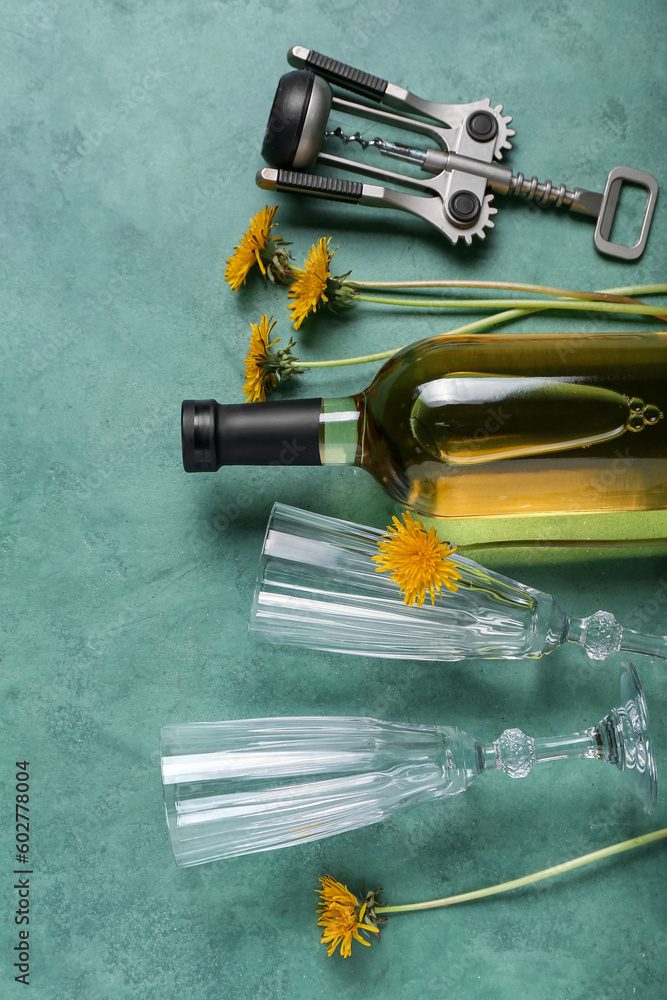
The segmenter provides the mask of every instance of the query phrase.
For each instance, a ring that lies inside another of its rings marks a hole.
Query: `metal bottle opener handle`
[[[658,182],[651,174],[629,167],[616,167],[609,173],[597,218],[594,239],[595,246],[600,252],[627,261],[638,259],[645,249],[658,195]],[[647,200],[639,238],[634,245],[629,246],[609,241],[622,187],[624,180],[645,188],[647,192]]]

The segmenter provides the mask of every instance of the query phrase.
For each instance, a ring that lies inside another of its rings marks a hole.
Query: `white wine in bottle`
[[[366,469],[396,501],[426,517],[469,520],[564,515],[584,517],[667,510],[667,332],[565,333],[495,333],[442,335],[417,342],[389,358],[365,391],[351,397],[279,401],[222,406],[211,400],[184,402],[182,412],[183,461],[186,471],[214,471],[224,464],[351,465]],[[632,537],[663,535],[664,517],[633,518]]]

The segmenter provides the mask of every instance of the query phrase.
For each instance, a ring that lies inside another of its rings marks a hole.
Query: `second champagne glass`
[[[530,737],[517,728],[506,729],[494,742],[482,743],[455,727],[389,723],[370,718],[338,717],[272,718],[162,726],[160,747],[161,767],[168,831],[174,858],[180,867],[308,842],[376,823],[404,807],[461,793],[485,770],[501,770],[512,778],[524,777],[540,762],[581,758],[609,762],[631,777],[645,812],[652,812],[656,802],[656,773],[649,733],[648,713],[642,689],[633,665],[627,664],[622,674],[620,701],[598,724],[583,731],[556,737]]]

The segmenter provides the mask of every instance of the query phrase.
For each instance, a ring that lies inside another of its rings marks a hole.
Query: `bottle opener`
[[[609,173],[603,194],[525,176],[499,163],[515,132],[509,125],[511,117],[502,115],[502,105],[492,107],[489,99],[463,104],[443,104],[426,100],[397,85],[298,45],[289,50],[288,61],[296,70],[281,77],[273,103],[261,152],[269,166],[259,171],[256,180],[260,188],[317,196],[339,201],[408,211],[432,224],[455,245],[461,237],[468,245],[494,227],[493,194],[522,196],[542,207],[563,207],[596,220],[594,243],[600,252],[624,261],[639,259],[645,248],[658,194],[658,183],[651,174],[629,167],[616,167]],[[647,197],[639,239],[630,247],[610,240],[623,183],[644,187]],[[347,136],[340,127],[327,131],[329,114],[333,110],[422,135],[428,140],[425,148],[379,138],[365,139],[358,132]],[[330,136],[380,150],[381,154],[420,166],[427,179],[396,172],[322,151],[322,143]],[[367,183],[309,172],[316,164],[364,175],[377,183]],[[398,114],[334,95],[330,83],[373,101],[409,114]],[[404,191],[384,184],[399,185]]]

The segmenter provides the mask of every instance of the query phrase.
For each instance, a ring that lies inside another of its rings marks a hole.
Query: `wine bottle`
[[[220,405],[213,400],[184,401],[182,411],[183,460],[186,471],[213,471],[226,464],[351,465],[367,469],[396,501],[426,517],[466,519],[665,511],[667,500],[667,331],[616,333],[491,333],[442,335],[417,342],[389,358],[365,391],[350,397],[272,401],[250,404]],[[631,529],[638,538],[643,531],[636,522]]]

